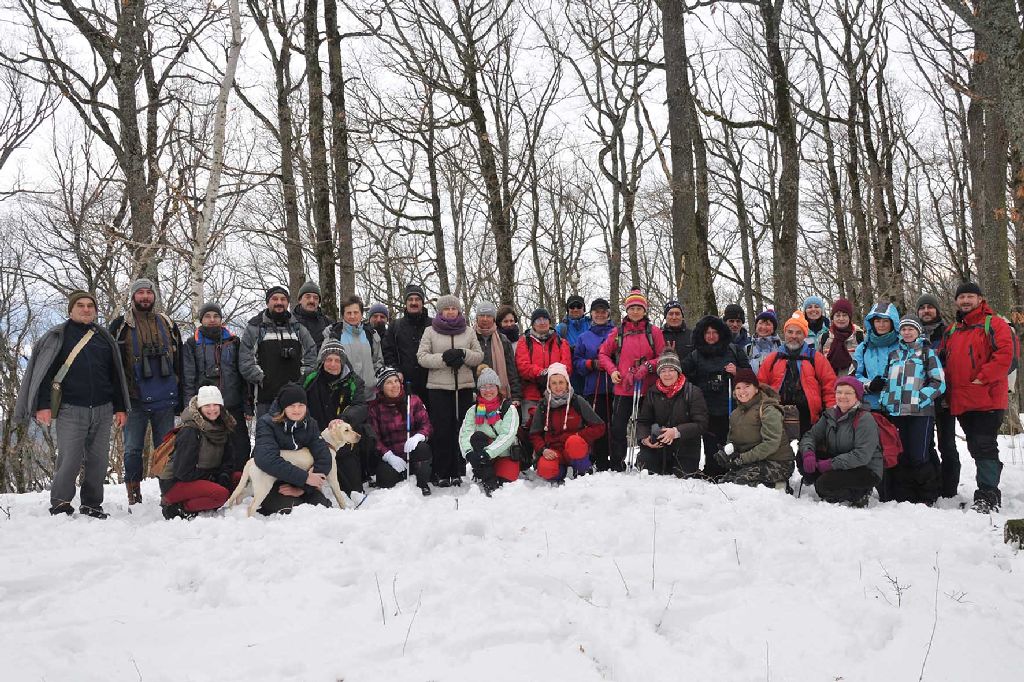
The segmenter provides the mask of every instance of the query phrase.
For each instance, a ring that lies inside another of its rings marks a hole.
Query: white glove
[[[723,452],[727,455],[732,455],[735,450],[734,444],[730,442],[725,444],[723,448]]]
[[[405,471],[407,467],[407,463],[389,450],[383,456],[383,460],[391,466],[396,472],[400,473]]]
[[[418,445],[426,440],[425,436],[422,434],[415,434],[410,437],[405,443],[404,448],[404,452],[409,455]]]

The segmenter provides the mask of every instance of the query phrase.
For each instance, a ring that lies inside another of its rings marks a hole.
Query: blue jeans
[[[152,438],[154,446],[159,445],[174,426],[175,411],[173,407],[154,412],[144,410],[139,403],[133,402],[127,416],[127,423],[124,430],[124,481],[129,482],[140,482],[143,477],[143,466],[142,455],[144,447],[147,427],[152,425]]]

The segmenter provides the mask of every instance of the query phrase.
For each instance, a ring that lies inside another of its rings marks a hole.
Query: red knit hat
[[[838,312],[846,313],[852,320],[853,316],[853,305],[848,299],[840,298],[833,303],[831,310],[831,315],[833,316]]]
[[[624,300],[624,307],[627,309],[632,306],[640,306],[644,309],[645,313],[649,310],[649,304],[648,299],[644,296],[639,287],[633,287]]]

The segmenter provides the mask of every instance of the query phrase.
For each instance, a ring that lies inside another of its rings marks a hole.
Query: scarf
[[[491,365],[500,378],[501,383],[499,387],[501,395],[508,399],[511,395],[511,391],[508,377],[506,360],[501,336],[498,330],[498,326],[492,321],[487,327],[481,326],[478,320],[474,326],[475,333],[482,338],[489,337],[490,341]]]
[[[440,334],[448,336],[456,336],[465,332],[468,326],[465,318],[461,313],[455,318],[450,320],[442,317],[439,315],[433,319],[432,324],[433,329]]]
[[[565,394],[558,396],[553,395],[548,388],[545,392],[546,405],[545,410],[545,432],[549,430],[550,414],[552,410],[564,407],[564,413],[562,431],[566,431],[569,409],[568,405],[572,397],[572,391],[571,386]]]
[[[868,332],[866,341],[868,345],[876,347],[885,347],[896,343],[898,336],[898,332],[895,327],[887,333],[883,335],[878,335],[874,330],[872,325]]]
[[[202,414],[197,406],[197,399],[193,398],[181,415],[182,426],[192,426],[200,433],[200,443],[197,461],[197,469],[211,469],[216,468],[223,458],[223,450],[234,429],[235,423],[230,414],[222,407],[220,416],[214,421],[210,421]]]
[[[230,332],[226,328],[221,326],[211,327],[201,326],[196,331],[195,339],[197,343],[209,344],[210,343],[215,344],[219,342],[228,340],[231,336]]]
[[[475,416],[475,425],[480,426],[485,424],[493,426],[502,418],[499,411],[503,401],[499,395],[493,400],[489,401],[479,398],[476,405]]]
[[[835,372],[844,371],[853,364],[853,359],[846,347],[846,342],[854,332],[854,327],[852,322],[847,328],[843,329],[833,324],[830,328],[830,333],[832,337],[831,346],[826,357]]]
[[[503,335],[508,339],[510,343],[516,343],[520,336],[520,330],[517,323],[516,325],[510,328],[499,328],[499,332]]]
[[[685,382],[685,376],[681,374],[673,386],[666,386],[659,377],[655,384],[658,390],[670,400],[674,398],[684,388]]]
[[[266,317],[276,325],[279,326],[283,326],[288,323],[291,317],[291,313],[286,309],[279,313],[270,312],[269,308],[266,312]]]
[[[555,333],[554,329],[550,329],[545,333],[543,335],[537,332],[531,327],[527,334],[533,338],[537,341],[543,344]]]
[[[826,318],[824,315],[816,320],[807,319],[808,326],[812,332],[816,334],[821,331],[824,326],[826,326]]]

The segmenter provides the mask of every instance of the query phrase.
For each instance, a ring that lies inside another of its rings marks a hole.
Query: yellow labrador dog
[[[342,510],[352,503],[341,489],[338,481],[335,454],[340,447],[357,444],[361,437],[349,424],[342,420],[333,420],[320,435],[332,451],[331,468],[326,480]],[[239,503],[244,495],[246,485],[251,482],[253,491],[253,499],[247,510],[247,516],[252,517],[270,492],[277,479],[259,468],[251,458],[244,467],[241,479],[227,502],[227,506],[233,506]],[[314,464],[312,455],[308,449],[304,448],[299,450],[284,450],[280,452],[281,457],[290,463],[306,471],[310,470]]]

